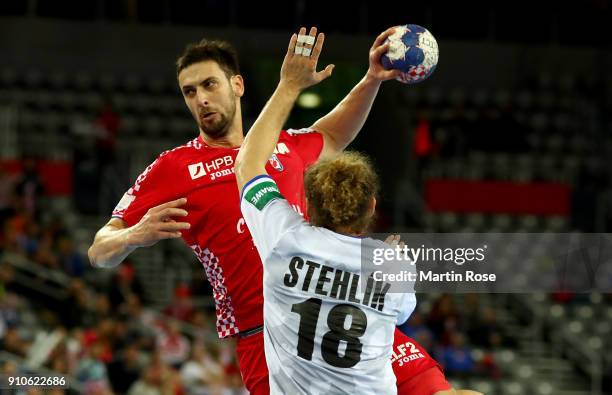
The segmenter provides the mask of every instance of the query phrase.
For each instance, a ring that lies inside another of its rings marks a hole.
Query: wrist
[[[128,251],[132,251],[136,249],[138,246],[134,244],[133,239],[133,226],[125,229],[123,236],[123,245],[124,249]]]
[[[299,86],[288,81],[284,81],[282,79],[279,83],[277,90],[294,99],[297,99],[302,90]]]
[[[383,81],[379,78],[377,78],[374,72],[370,70],[368,70],[366,74],[362,80],[364,84],[371,85],[380,85]]]

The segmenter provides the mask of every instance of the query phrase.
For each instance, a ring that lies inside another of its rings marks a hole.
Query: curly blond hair
[[[379,185],[378,177],[374,170],[370,161],[366,156],[356,152],[345,152],[334,157],[321,160],[309,168],[305,175],[305,183],[306,197],[308,201],[308,214],[313,225],[327,228],[336,231],[340,229],[357,233],[365,233],[374,217],[369,213],[370,203],[377,196]]]

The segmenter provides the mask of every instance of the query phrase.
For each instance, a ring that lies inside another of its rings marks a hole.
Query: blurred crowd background
[[[445,232],[609,232],[612,227],[612,168],[606,163],[612,153],[612,15],[609,0],[592,0],[566,5],[551,1],[484,4],[382,4],[363,0],[347,2],[299,1],[269,4],[243,1],[97,0],[8,0],[0,2],[0,279],[0,373],[62,374],[70,378],[70,388],[48,393],[123,394],[243,394],[243,388],[231,340],[219,341],[214,329],[214,306],[203,270],[182,242],[167,242],[136,252],[116,270],[91,269],[85,254],[96,230],[108,220],[113,207],[136,177],[158,154],[198,135],[175,82],[174,61],[185,45],[206,36],[227,39],[238,48],[247,89],[243,107],[246,131],[276,85],[287,38],[300,26],[316,25],[328,35],[320,64],[336,63],[334,77],[301,96],[287,126],[304,128],[329,111],[366,72],[368,50],[375,36],[393,24],[415,23],[427,27],[439,41],[440,66],[428,81],[412,87],[392,81],[384,84],[366,126],[351,147],[371,155],[384,181],[376,231]],[[612,392],[612,297],[609,293],[559,294],[419,294],[417,311],[401,329],[421,343],[440,362],[456,386],[474,388],[487,394],[598,395]],[[521,260],[510,249],[510,262],[520,270]]]

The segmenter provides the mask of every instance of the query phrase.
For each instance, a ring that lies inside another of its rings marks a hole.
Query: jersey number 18
[[[363,344],[358,340],[365,333],[367,325],[367,316],[361,309],[349,304],[340,304],[333,307],[329,312],[327,319],[327,324],[330,330],[323,336],[321,344],[321,353],[324,360],[332,366],[343,368],[350,368],[357,364],[360,360]],[[314,348],[314,338],[322,302],[319,298],[311,298],[303,302],[292,305],[291,311],[300,315],[300,321],[298,335],[297,353],[299,357],[311,361]],[[346,341],[346,350],[343,356],[339,355],[340,341]],[[351,316],[351,326],[346,330],[344,326],[347,316]]]

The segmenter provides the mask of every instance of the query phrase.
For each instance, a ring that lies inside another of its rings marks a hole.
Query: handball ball
[[[394,69],[401,70],[402,74],[396,78],[398,81],[409,84],[421,82],[432,74],[436,67],[439,53],[437,42],[431,33],[426,29],[418,25],[409,24],[402,26],[396,26],[393,34],[386,39],[385,43],[389,42],[389,47],[388,52],[382,55],[381,61],[385,69]]]

